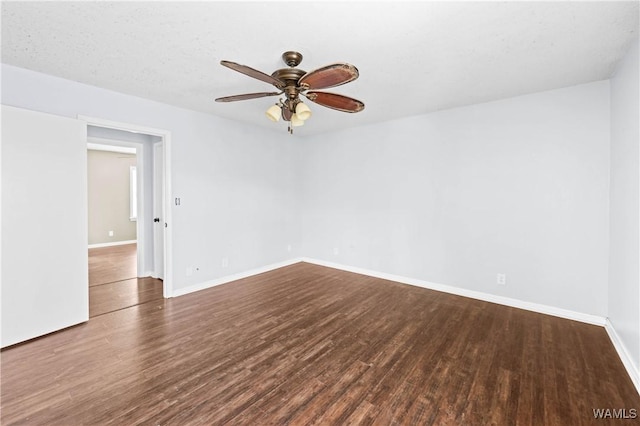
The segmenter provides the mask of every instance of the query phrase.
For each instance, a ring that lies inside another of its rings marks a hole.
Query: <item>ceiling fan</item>
[[[263,92],[221,97],[214,100],[218,102],[231,102],[285,94],[285,99],[281,98],[277,104],[270,107],[266,112],[267,117],[275,122],[282,118],[290,123],[288,129],[289,133],[293,134],[293,127],[302,126],[311,115],[309,107],[300,100],[300,95],[317,104],[343,112],[354,113],[362,111],[364,107],[364,102],[339,94],[317,91],[321,89],[325,89],[342,85],[358,79],[359,73],[357,68],[350,64],[341,62],[328,65],[309,72],[296,68],[302,60],[303,56],[299,52],[288,51],[282,54],[282,59],[289,68],[278,69],[269,75],[247,66],[224,60],[219,63],[224,66],[241,73],[273,85],[280,91],[274,92]]]

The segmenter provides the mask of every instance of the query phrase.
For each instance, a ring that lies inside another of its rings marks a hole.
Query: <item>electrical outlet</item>
[[[335,255],[339,255],[339,249],[338,247],[334,247],[333,250],[333,254]]]
[[[108,231],[108,235],[109,237],[113,237],[114,236],[114,232],[115,231],[112,230]]]
[[[291,252],[292,248],[291,244],[288,244],[287,247],[287,252]]]
[[[497,276],[497,284],[500,285],[506,285],[506,274],[502,273],[498,273]]]
[[[193,267],[190,266],[186,268],[186,276],[192,276],[193,274]]]
[[[229,266],[229,261],[228,257],[223,257],[225,258],[222,258],[221,264],[223,268],[225,268]]]

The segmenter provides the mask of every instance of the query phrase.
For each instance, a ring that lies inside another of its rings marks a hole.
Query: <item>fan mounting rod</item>
[[[306,71],[295,68],[302,60],[303,56],[299,52],[293,51],[287,51],[282,54],[282,60],[291,68],[285,68],[277,70],[270,75],[273,77],[284,82],[286,86],[292,85],[296,86],[299,79],[306,74]]]
[[[287,51],[282,54],[282,58],[285,63],[290,67],[295,67],[299,65],[303,58],[303,56],[301,53],[294,51]]]

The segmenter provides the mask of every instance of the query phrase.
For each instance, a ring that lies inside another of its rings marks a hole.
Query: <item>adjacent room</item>
[[[560,425],[634,421],[640,412],[640,1],[471,2],[429,1],[279,2],[29,2],[1,2],[2,57],[0,386],[1,422],[6,425],[145,424],[297,424]]]

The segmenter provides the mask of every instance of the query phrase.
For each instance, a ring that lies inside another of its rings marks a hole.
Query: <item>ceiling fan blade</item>
[[[344,63],[335,63],[309,72],[300,78],[298,84],[301,86],[306,85],[309,90],[324,89],[334,87],[350,82],[358,78],[359,73],[356,67],[350,64]]]
[[[279,95],[284,92],[261,92],[259,93],[254,93],[222,97],[215,99],[216,102],[231,102],[251,99]]]
[[[326,107],[345,112],[354,113],[362,111],[365,107],[364,103],[356,99],[334,93],[310,91],[303,94],[310,100],[325,107]]]
[[[280,89],[284,87],[284,83],[277,79],[260,71],[254,69],[245,65],[238,64],[234,62],[222,60],[220,63],[224,66],[236,71],[257,79],[265,82],[271,84]]]

